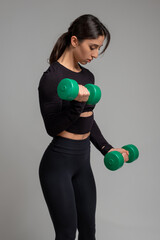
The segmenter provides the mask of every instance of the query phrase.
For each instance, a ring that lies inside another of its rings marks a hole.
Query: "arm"
[[[91,130],[90,139],[94,146],[105,156],[106,152],[107,154],[109,150],[113,148],[105,139],[102,134],[95,120],[94,119],[93,125]]]
[[[122,148],[114,148],[106,141],[101,132],[98,126],[95,121],[94,119],[93,125],[91,131],[90,139],[91,141],[94,145],[104,156],[110,151],[116,151],[120,152],[123,156],[124,158],[124,162],[127,162],[129,158],[129,156],[128,158],[129,152]]]
[[[41,113],[43,118],[46,130],[48,134],[52,137],[56,136],[58,134],[69,127],[72,123],[78,119],[80,115],[83,110],[86,103],[84,102],[79,102],[74,100],[70,102],[70,107],[65,109],[62,112],[62,101],[58,96],[57,91],[57,87],[59,82],[52,72],[45,72],[42,77],[40,81],[38,89],[39,95],[39,100]]]

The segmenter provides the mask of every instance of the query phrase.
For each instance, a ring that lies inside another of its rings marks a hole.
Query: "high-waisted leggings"
[[[76,236],[76,232],[78,228],[78,240],[95,240],[95,223],[96,201],[96,186],[90,163],[90,137],[82,140],[75,140],[57,136],[52,141],[44,152],[39,168],[39,173],[40,181],[43,193],[55,230],[56,240],[74,240]]]

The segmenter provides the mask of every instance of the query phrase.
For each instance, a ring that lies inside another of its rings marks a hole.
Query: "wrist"
[[[114,150],[113,145],[112,147],[109,143],[108,145],[104,147],[101,149],[101,153],[105,156],[108,152],[112,150],[113,151]]]

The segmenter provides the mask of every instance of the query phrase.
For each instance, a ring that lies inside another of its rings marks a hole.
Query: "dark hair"
[[[52,51],[50,56],[49,61],[50,64],[58,60],[63,53],[66,48],[70,46],[71,41],[70,41],[72,36],[76,36],[79,42],[80,43],[84,41],[86,39],[95,39],[99,37],[99,36],[103,36],[108,39],[107,40],[106,44],[103,50],[100,54],[104,53],[109,44],[110,40],[110,34],[106,27],[102,24],[98,18],[90,14],[86,14],[79,17],[73,21],[68,29],[68,32],[66,32],[59,37]]]

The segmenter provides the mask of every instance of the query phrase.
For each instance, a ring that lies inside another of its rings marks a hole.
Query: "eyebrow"
[[[100,46],[96,44],[91,43],[91,45],[93,45],[97,47],[102,47],[104,45],[100,45]]]

